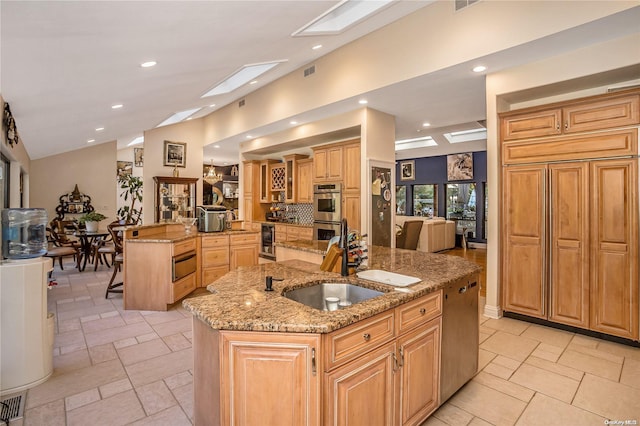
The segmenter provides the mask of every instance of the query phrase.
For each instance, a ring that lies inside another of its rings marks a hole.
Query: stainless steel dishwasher
[[[467,281],[458,281],[444,287],[443,302],[441,350],[440,394],[440,404],[444,403],[449,398],[476,374],[478,366],[479,340],[478,293],[477,275]]]

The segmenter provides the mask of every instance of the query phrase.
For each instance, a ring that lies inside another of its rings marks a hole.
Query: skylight
[[[445,138],[451,143],[457,143],[468,142],[486,139],[487,137],[486,128],[478,128],[469,130],[453,132],[444,134]]]
[[[432,146],[437,146],[437,144],[433,138],[429,136],[430,137],[425,137],[409,139],[399,140],[395,142],[395,151],[401,151],[411,149],[427,147]]]
[[[157,126],[155,127],[161,127],[167,125],[176,123],[181,121],[195,113],[201,109],[200,107],[192,109],[191,109],[178,112],[174,114],[165,120]]]
[[[138,136],[130,142],[127,146],[131,146],[140,144],[144,142],[144,137],[142,136]]]
[[[285,60],[277,61],[266,63],[247,65],[244,66],[211,89],[208,92],[201,96],[202,98],[217,95],[228,93],[252,81],[257,77],[273,68]]]
[[[301,36],[327,34],[337,34],[391,3],[392,0],[345,0],[327,11],[293,33],[292,36]]]

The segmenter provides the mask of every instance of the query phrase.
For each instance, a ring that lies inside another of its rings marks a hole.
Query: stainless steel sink
[[[330,309],[326,300],[327,297],[335,297],[339,299],[338,306],[340,308],[371,299],[384,294],[383,292],[347,283],[334,283],[328,282],[314,285],[285,292],[283,296],[287,298],[319,310],[332,310],[335,305]]]

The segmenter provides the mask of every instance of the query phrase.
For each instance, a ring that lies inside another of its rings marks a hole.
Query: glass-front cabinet
[[[195,217],[196,195],[196,183],[198,178],[165,177],[157,176],[153,178],[155,183],[155,222],[177,222],[179,217]]]

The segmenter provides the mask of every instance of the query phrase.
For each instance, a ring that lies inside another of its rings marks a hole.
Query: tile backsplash
[[[298,219],[298,224],[313,224],[313,203],[296,203],[292,204],[280,203],[273,203],[271,207],[276,207],[285,212],[285,217],[288,219],[295,220],[296,216]]]

